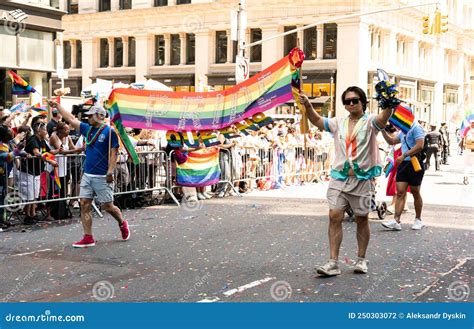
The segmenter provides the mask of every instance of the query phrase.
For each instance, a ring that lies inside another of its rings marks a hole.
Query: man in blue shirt
[[[130,236],[130,232],[127,221],[123,219],[120,209],[113,204],[114,177],[113,175],[116,163],[119,145],[117,136],[115,131],[111,130],[110,126],[105,124],[106,111],[102,106],[98,105],[92,106],[89,111],[85,113],[88,117],[89,124],[81,122],[59,104],[50,100],[50,106],[57,108],[63,117],[67,122],[84,136],[84,142],[86,145],[84,170],[80,186],[81,219],[84,231],[84,235],[83,239],[73,244],[73,247],[81,248],[95,246],[95,241],[92,234],[92,217],[90,214],[92,202],[95,196],[104,209],[112,215],[118,222],[123,240],[128,240]]]
[[[414,203],[416,216],[412,229],[419,230],[424,226],[421,220],[421,215],[423,203],[420,191],[421,186],[425,170],[423,161],[420,161],[421,171],[415,171],[411,161],[411,157],[415,157],[424,148],[425,132],[423,128],[416,122],[415,122],[406,134],[400,133],[396,136],[390,136],[386,131],[382,131],[383,136],[390,145],[402,144],[402,155],[396,159],[397,165],[396,187],[397,199],[395,207],[395,212],[394,219],[381,223],[385,228],[397,231],[401,231],[400,218],[406,201],[407,191],[409,186],[414,199]]]

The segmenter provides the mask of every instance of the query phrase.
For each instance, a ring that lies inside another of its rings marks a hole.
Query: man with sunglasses
[[[123,240],[128,240],[130,236],[130,232],[127,221],[123,219],[120,209],[113,204],[114,179],[113,175],[116,163],[119,145],[116,133],[107,125],[103,122],[106,116],[106,111],[101,105],[94,105],[85,113],[88,117],[89,124],[80,121],[56,102],[50,101],[50,107],[57,108],[62,116],[67,122],[84,136],[86,147],[86,155],[83,174],[80,187],[81,221],[83,225],[84,233],[83,239],[73,244],[73,247],[80,248],[95,246],[95,241],[92,235],[92,227],[91,204],[95,196],[105,210],[118,222]]]
[[[374,178],[380,175],[382,171],[382,164],[379,153],[377,138],[377,134],[384,129],[393,111],[389,108],[385,109],[377,115],[370,115],[365,113],[368,101],[365,92],[357,86],[351,86],[344,91],[341,98],[346,110],[349,116],[330,118],[323,118],[313,108],[309,100],[304,94],[300,94],[300,100],[303,105],[309,120],[322,131],[328,131],[333,135],[335,152],[331,170],[331,180],[328,187],[327,196],[329,207],[329,235],[330,257],[329,262],[316,268],[317,274],[325,276],[333,276],[341,274],[338,264],[339,251],[342,240],[342,222],[347,208],[352,208],[357,224],[358,259],[354,268],[355,273],[367,273],[366,251],[370,237],[370,230],[368,222],[368,215],[372,210],[375,187]]]

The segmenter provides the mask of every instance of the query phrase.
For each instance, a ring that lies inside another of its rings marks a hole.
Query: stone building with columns
[[[28,1],[0,1],[0,106],[4,108],[12,107],[15,97],[11,93],[11,82],[7,75],[7,70],[15,70],[39,92],[20,97],[32,105],[42,101],[41,96],[47,97],[50,93],[51,79],[52,72],[56,71],[56,53],[57,35],[62,32],[61,23],[61,17],[66,13],[51,6],[50,1],[32,0]]]
[[[339,99],[344,89],[351,85],[359,85],[373,97],[373,86],[377,82],[376,69],[382,67],[400,84],[401,96],[414,107],[419,118],[427,121],[448,122],[456,111],[473,105],[474,87],[471,78],[474,74],[474,18],[472,2],[465,0],[441,0],[441,9],[449,14],[449,31],[441,36],[422,35],[422,16],[434,12],[435,5],[324,22],[332,18],[412,3],[405,0],[340,0],[331,2],[319,0],[263,0],[247,2],[246,10],[248,18],[245,42],[249,43],[274,36],[297,27],[320,22],[316,27],[267,41],[246,51],[245,55],[249,58],[251,74],[261,71],[285,55],[297,45],[305,51],[306,59],[303,68],[303,88],[324,115],[334,106],[336,115],[344,115],[344,110]],[[76,93],[99,78],[124,82],[142,81],[149,78],[158,80],[178,91],[202,90],[204,85],[216,90],[226,89],[235,84],[235,58],[237,47],[230,37],[230,10],[236,8],[238,0],[78,0],[60,0],[59,7],[70,14],[63,17],[63,36],[64,64],[69,73],[66,82]],[[293,113],[294,107],[290,105],[277,109],[280,114]],[[376,105],[371,101],[370,110],[377,111]],[[416,3],[430,2],[421,0]]]

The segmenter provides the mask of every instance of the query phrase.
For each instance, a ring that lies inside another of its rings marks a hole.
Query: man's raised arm
[[[324,118],[319,115],[314,109],[311,104],[307,96],[303,94],[300,94],[300,101],[305,109],[305,112],[309,121],[317,127],[320,131],[324,131],[325,130],[324,125]]]

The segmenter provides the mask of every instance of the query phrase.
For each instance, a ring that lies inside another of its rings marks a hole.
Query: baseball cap
[[[97,114],[101,115],[105,117],[106,115],[106,111],[102,106],[98,105],[94,105],[84,114],[89,115]]]

